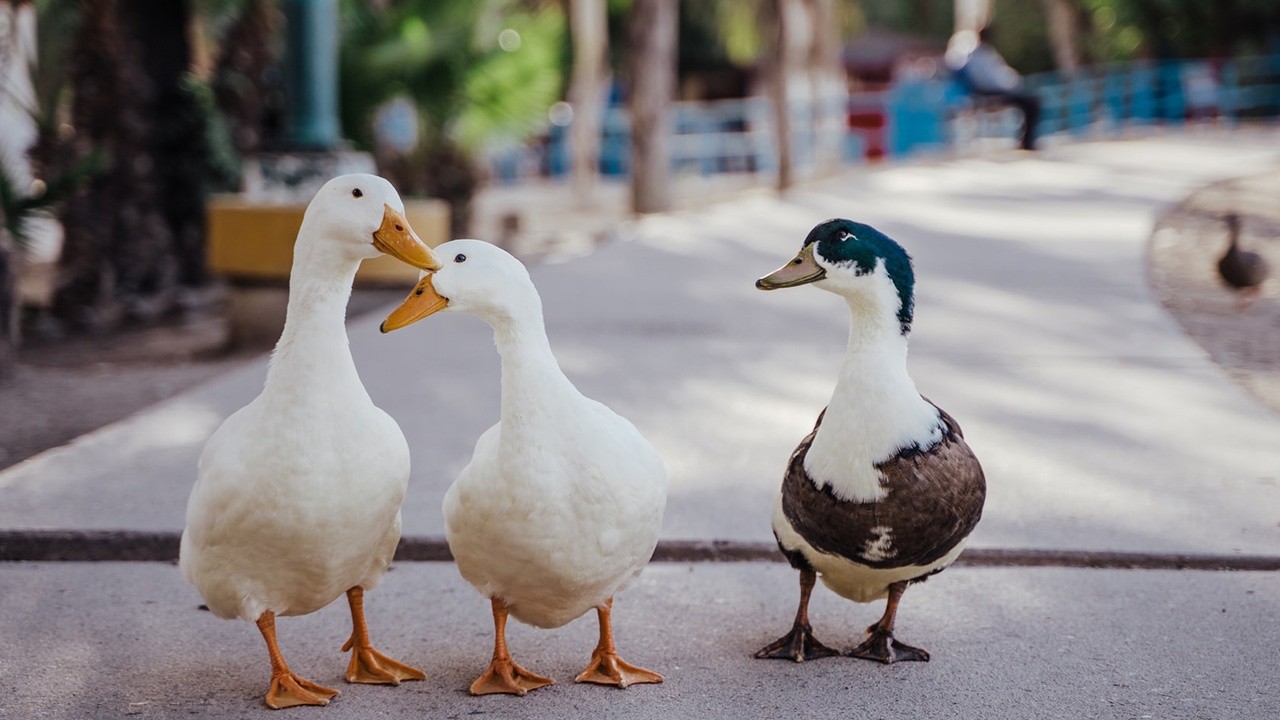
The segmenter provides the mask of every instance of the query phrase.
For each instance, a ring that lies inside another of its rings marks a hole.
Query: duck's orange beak
[[[373,245],[377,250],[420,269],[432,271],[440,268],[440,264],[431,250],[420,239],[412,229],[402,214],[384,204],[384,215],[381,226],[373,234]]]
[[[448,306],[448,300],[437,293],[432,283],[433,275],[428,273],[421,279],[403,302],[389,314],[380,326],[381,332],[387,333],[412,324],[441,310]]]

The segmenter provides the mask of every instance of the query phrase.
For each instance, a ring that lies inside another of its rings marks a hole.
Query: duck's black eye
[[[356,198],[360,198],[363,196],[363,192],[358,188],[352,189],[352,196]]]
[[[466,254],[461,254],[456,255],[454,259],[455,263],[461,263],[466,261]]]

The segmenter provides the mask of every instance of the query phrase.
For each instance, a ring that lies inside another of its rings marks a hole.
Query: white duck
[[[280,653],[275,636],[275,616],[308,615],[347,593],[354,629],[343,650],[354,650],[345,677],[348,682],[393,684],[426,676],[419,670],[389,659],[371,647],[363,611],[363,591],[373,589],[388,567],[401,533],[400,509],[410,470],[409,449],[396,421],[374,405],[359,378],[350,353],[343,319],[354,276],[362,260],[386,253],[420,268],[437,267],[433,254],[408,227],[397,191],[384,179],[370,175],[346,175],[327,182],[308,205],[295,243],[286,324],[270,363],[263,392],[249,404],[228,418],[212,436],[201,455],[181,543],[180,567],[184,577],[198,588],[212,614],[225,619],[241,618],[257,624],[267,644],[273,674],[265,703],[272,708],[326,704],[337,692],[293,674]]]
[[[553,682],[513,662],[504,640],[507,615],[543,629],[562,626],[595,607],[598,613],[601,637],[588,666],[576,681],[620,686],[663,681],[659,674],[626,663],[617,656],[611,625],[612,597],[640,573],[654,551],[666,501],[666,474],[661,457],[629,421],[580,393],[561,371],[546,336],[540,298],[524,266],[505,251],[478,240],[456,240],[437,247],[443,266],[421,280],[404,303],[383,322],[383,332],[401,328],[442,309],[472,313],[491,326],[502,361],[501,420],[479,438],[471,461],[445,495],[443,504],[448,542],[462,576],[491,601],[495,627],[495,649],[488,669],[469,687],[472,694],[509,693],[520,695]]]

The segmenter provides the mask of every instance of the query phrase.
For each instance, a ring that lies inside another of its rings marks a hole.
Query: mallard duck
[[[540,298],[524,266],[505,251],[479,240],[455,240],[436,248],[444,266],[424,277],[381,326],[388,333],[442,310],[471,313],[491,326],[502,362],[501,419],[477,440],[472,459],[445,494],[443,508],[448,542],[462,576],[490,601],[496,633],[492,663],[470,687],[471,694],[509,693],[521,695],[554,682],[514,663],[504,637],[507,616],[540,628],[557,628],[595,608],[601,634],[589,664],[576,681],[621,686],[662,681],[662,675],[624,662],[617,654],[611,625],[612,598],[640,573],[654,551],[665,507],[666,475],[661,457],[631,423],[602,404],[582,395],[558,367],[545,331]]]
[[[370,175],[346,175],[327,182],[308,205],[295,243],[285,327],[271,359],[263,392],[219,426],[203,450],[187,511],[187,524],[181,540],[180,567],[184,577],[198,589],[211,613],[223,619],[241,618],[256,623],[268,646],[272,682],[264,700],[270,708],[326,704],[338,692],[292,673],[275,639],[275,617],[311,614],[346,593],[354,628],[342,651],[353,651],[345,677],[348,682],[393,684],[426,678],[422,671],[388,658],[371,646],[363,609],[363,593],[374,588],[389,566],[401,532],[400,509],[410,471],[409,449],[396,421],[373,404],[358,375],[349,350],[344,319],[353,279],[362,260],[386,253],[425,270],[437,267],[434,255],[409,228],[396,190],[384,179]]]
[[[777,544],[800,575],[800,602],[791,632],[756,653],[759,658],[787,658],[797,662],[840,654],[815,639],[808,618],[809,597],[817,578],[838,595],[862,603],[888,598],[882,619],[868,628],[864,640],[846,654],[885,663],[929,660],[927,651],[898,642],[894,636],[896,614],[904,589],[943,570],[956,559],[982,514],[986,480],[955,419],[919,394],[906,368],[908,337],[913,317],[914,278],[911,258],[900,245],[868,225],[838,218],[815,226],[792,261],[756,282],[759,289],[770,290],[808,284],[844,297],[853,319],[848,348],[830,403],[790,458],[772,519]]]
[[[1243,308],[1256,297],[1269,273],[1269,266],[1265,259],[1256,252],[1240,249],[1239,242],[1241,224],[1239,216],[1235,213],[1229,213],[1224,219],[1228,229],[1228,247],[1217,266],[1219,274],[1226,285],[1238,294],[1237,299],[1238,305]]]

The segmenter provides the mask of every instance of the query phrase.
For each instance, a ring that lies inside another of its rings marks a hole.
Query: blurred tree
[[[816,163],[819,171],[832,171],[840,166],[842,147],[843,130],[847,121],[848,95],[847,78],[843,62],[843,38],[840,32],[840,24],[835,0],[808,0],[807,4],[814,32],[806,63],[811,95],[815,102],[811,116],[812,133],[815,138]]]
[[[206,134],[200,104],[184,80],[191,61],[188,43],[189,6],[187,0],[156,4],[140,0],[95,0],[81,4],[82,17],[69,50],[71,151],[69,161],[75,163],[100,152],[108,167],[65,205],[61,215],[66,231],[54,312],[72,325],[105,330],[125,320],[153,320],[181,308],[181,290],[204,281],[202,218],[204,183],[207,170]]]
[[[136,127],[132,103],[121,103],[123,97],[132,96],[138,74],[125,65],[115,0],[85,3],[69,57],[69,74],[72,96],[69,120],[74,134],[74,157],[80,159],[99,149],[114,153],[114,139]],[[93,180],[85,192],[79,194],[66,205],[61,216],[66,231],[60,266],[59,286],[55,300],[55,312],[62,317],[83,324],[100,325],[115,308],[114,268],[115,222],[127,214],[131,225],[138,220],[136,206],[120,208],[117,201],[126,199],[112,177],[102,176]]]
[[[7,373],[12,364],[14,352],[19,342],[18,331],[18,309],[15,262],[16,254],[7,232],[0,230],[0,377]],[[0,223],[4,222],[3,211],[0,208]]]
[[[217,106],[223,117],[235,148],[241,156],[259,151],[274,122],[269,114],[280,90],[272,86],[270,78],[279,52],[277,32],[280,25],[279,13],[272,0],[244,0],[237,8],[225,6],[224,6],[207,9],[211,15],[232,15],[226,28],[214,27],[213,31],[219,39],[217,57],[211,86]]]
[[[1024,75],[1052,70],[1058,67],[1051,34],[1051,18],[1042,2],[1028,2],[1024,0],[993,0],[991,19],[997,28],[994,44],[998,50],[1014,68]],[[1063,0],[1070,3],[1076,0]]]
[[[1074,74],[1083,62],[1081,35],[1087,31],[1086,16],[1078,3],[1073,0],[1041,0],[1046,17],[1048,34],[1056,66],[1059,71],[1069,75]]]
[[[801,9],[797,0],[767,0],[761,7],[761,26],[775,30],[766,40],[768,50],[765,55],[764,71],[773,111],[774,138],[778,167],[775,185],[779,191],[785,191],[793,185],[794,158],[789,86],[792,68],[797,64],[797,43],[795,22]]]
[[[631,191],[632,211],[639,213],[668,211],[671,205],[669,132],[668,119],[675,92],[677,53],[677,0],[634,0],[629,20],[629,76],[631,83],[629,102],[631,121]]]
[[[581,205],[591,203],[599,172],[599,160],[603,114],[605,107],[605,89],[608,34],[606,0],[569,0],[571,36],[573,45],[573,67],[569,98],[573,111],[573,123],[571,127],[572,169],[574,196]]]
[[[906,34],[917,35],[945,41],[954,31],[956,0],[859,0],[859,7],[867,28],[883,28]]]
[[[1144,55],[1159,57],[1217,57],[1265,52],[1269,43],[1280,39],[1280,3],[1273,0],[1226,0],[1211,3],[1200,0],[1076,0],[1089,17],[1092,27],[1090,44],[1100,60],[1125,60]]]
[[[159,4],[143,0],[126,0],[122,4],[123,18],[143,72],[145,95],[135,98],[145,127],[139,152],[152,161],[146,180],[155,187],[155,208],[164,226],[156,235],[160,254],[172,256],[173,268],[157,268],[151,273],[164,272],[166,276],[152,279],[146,292],[159,292],[162,284],[174,283],[178,288],[199,287],[207,282],[204,247],[204,206],[209,170],[209,149],[204,117],[193,88],[187,81],[192,55],[188,32],[191,22],[190,4],[185,0],[170,0]]]
[[[0,164],[0,373],[10,360],[21,339],[20,310],[16,268],[19,249],[29,244],[31,230],[38,230],[38,223],[49,218],[48,214],[69,197],[90,177],[98,171],[98,156],[92,155],[75,167],[53,178],[51,182],[37,181],[30,187],[18,183],[9,170]]]
[[[454,235],[465,234],[469,225],[471,200],[483,179],[479,161],[484,151],[497,145],[521,143],[546,126],[548,108],[559,99],[563,82],[565,23],[559,4],[510,0],[413,0],[373,4],[358,0],[348,0],[342,4],[344,35],[342,43],[340,99],[343,125],[347,135],[361,147],[375,151],[381,168],[406,194],[424,194],[445,199],[451,204]],[[409,97],[419,113],[418,142],[408,153],[376,145],[372,124],[376,111],[398,96]]]

